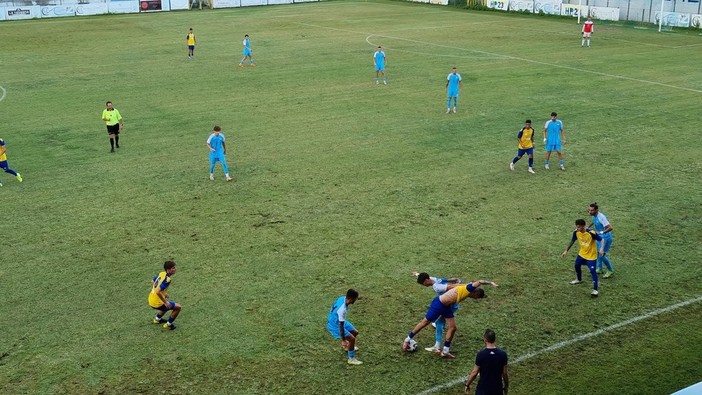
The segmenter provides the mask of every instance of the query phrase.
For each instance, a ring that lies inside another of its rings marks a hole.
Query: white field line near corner
[[[305,23],[295,22],[297,24],[313,27],[358,34],[365,34],[369,37],[374,36],[397,40],[401,40],[420,44],[428,46],[433,46],[451,49],[474,52],[490,56],[536,64],[575,71],[583,73],[587,73],[601,76],[611,78],[621,79],[631,81],[647,84],[655,85],[702,94],[702,90],[667,84],[659,82],[640,79],[590,70],[569,66],[555,64],[508,55],[504,55],[480,50],[464,48],[404,38],[366,32],[355,31]]]
[[[0,86],[0,91],[1,89],[2,93],[0,96],[0,101],[4,100],[5,96],[6,98],[6,93],[7,93],[4,87]]]
[[[534,357],[545,353],[552,352],[587,339],[598,336],[603,334],[620,328],[627,325],[678,309],[694,303],[702,302],[702,295],[701,295],[667,307],[658,309],[636,317],[631,318],[613,325],[560,342],[554,344],[543,349],[527,353],[517,358],[511,362],[511,365],[517,364]],[[463,383],[468,378],[464,376],[451,381],[428,389],[418,393],[417,395],[426,395]]]

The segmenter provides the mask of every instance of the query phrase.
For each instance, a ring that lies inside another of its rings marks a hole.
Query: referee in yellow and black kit
[[[106,110],[103,110],[102,116],[102,120],[106,122],[107,131],[109,136],[111,148],[111,153],[115,153],[115,147],[119,149],[119,135],[120,131],[124,129],[124,125],[122,119],[122,117],[118,110],[114,108],[111,101],[106,101]]]

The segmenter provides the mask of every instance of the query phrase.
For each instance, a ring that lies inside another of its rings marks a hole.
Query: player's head
[[[430,277],[428,273],[424,272],[421,273],[420,272],[417,278],[417,283],[421,285],[429,286],[433,284],[428,284],[428,281],[426,280],[430,280]]]
[[[215,135],[219,135],[221,131],[221,127],[219,126],[214,126],[213,131]]]
[[[552,112],[551,114],[551,118],[555,119],[557,117],[557,113],[556,112]]]
[[[597,203],[595,202],[594,202],[590,204],[588,208],[588,213],[591,215],[597,215],[599,208]]]
[[[249,35],[247,34],[246,33],[244,37],[246,38],[249,38]]]
[[[346,294],[346,303],[351,304],[353,304],[359,297],[359,292],[354,289],[349,289]]]
[[[188,30],[191,32],[194,30],[191,28]]]
[[[576,229],[577,231],[581,232],[585,232],[586,227],[586,223],[584,219],[578,219],[575,221]]]
[[[527,119],[525,122],[525,124],[526,126],[530,126],[532,122],[530,119]]]
[[[113,103],[111,101],[107,101],[106,103],[106,107],[109,109],[113,109]]]
[[[485,342],[490,343],[495,343],[496,339],[496,336],[495,331],[489,328],[485,330],[484,334],[484,338]]]
[[[457,73],[457,68],[455,67],[452,68],[452,73],[455,74]]]
[[[475,299],[479,299],[486,298],[487,296],[482,288],[477,288],[470,292],[469,290],[469,298]],[[467,284],[466,287],[467,288],[469,284]]]
[[[378,46],[378,51],[381,51],[382,49],[382,47],[380,46]]]
[[[176,271],[176,264],[174,261],[170,260],[169,260],[164,263],[164,270],[170,275],[174,274]]]

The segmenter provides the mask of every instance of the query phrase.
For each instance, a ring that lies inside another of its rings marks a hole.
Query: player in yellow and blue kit
[[[579,219],[575,221],[576,229],[573,233],[572,238],[569,244],[561,255],[561,257],[566,257],[569,250],[576,241],[579,243],[580,249],[575,261],[575,265],[576,279],[570,282],[571,286],[582,283],[581,265],[585,265],[589,268],[593,282],[593,290],[591,294],[594,297],[598,296],[598,276],[596,272],[596,265],[598,254],[597,245],[596,241],[602,240],[601,236],[586,227],[586,223],[584,219]]]
[[[524,127],[520,129],[517,136],[518,144],[518,152],[509,165],[510,170],[515,170],[514,166],[521,158],[524,154],[528,154],[528,172],[534,174],[533,165],[534,130],[531,125],[531,120],[527,119]]]
[[[327,329],[334,338],[338,339],[342,339],[342,346],[347,350],[348,358],[348,364],[355,365],[359,365],[363,363],[355,357],[356,348],[355,343],[358,332],[354,326],[350,322],[346,320],[346,315],[349,305],[354,304],[360,295],[355,289],[349,289],[345,296],[339,296],[332,305],[327,318]]]
[[[166,261],[164,264],[164,271],[155,276],[152,281],[152,288],[148,298],[148,304],[153,308],[160,311],[155,316],[151,323],[158,324],[163,324],[163,328],[171,330],[176,329],[173,323],[181,310],[181,305],[173,301],[169,301],[166,291],[171,282],[171,278],[176,272],[176,263],[173,261]],[[168,319],[164,320],[163,315],[170,310],[172,311]]]
[[[490,285],[494,287],[499,287],[496,283],[485,280],[479,280],[466,284],[450,284],[447,286],[448,290],[440,296],[435,297],[432,301],[425,316],[413,329],[404,340],[402,346],[402,351],[408,351],[411,342],[415,336],[426,326],[440,318],[444,318],[448,327],[443,349],[439,354],[443,358],[451,359],[455,357],[450,352],[450,345],[457,328],[455,322],[453,305],[458,303],[467,298],[478,299],[486,297],[484,290],[480,288],[480,285]]]
[[[196,41],[194,33],[192,28],[190,28],[188,33],[186,36],[186,44],[188,47],[188,58],[193,58],[194,56],[194,51],[196,43]]]
[[[250,64],[250,66],[254,67],[255,65],[254,61],[252,58],[253,51],[252,53],[251,46],[249,36],[250,35],[246,34],[243,41],[243,57],[241,61],[240,62],[239,67],[243,67],[246,60],[248,59]]]
[[[225,157],[226,151],[225,136],[221,133],[221,129],[219,126],[215,126],[212,133],[207,140],[207,145],[210,151],[209,160],[210,158],[210,180],[214,181],[214,169],[217,162],[221,162],[225,176],[226,181],[232,181],[232,178],[230,177],[228,168]]]
[[[19,182],[23,182],[23,179],[19,173],[9,167],[7,160],[7,153],[6,146],[4,140],[0,137],[0,168],[4,170],[7,173],[14,175]],[[0,181],[0,188],[2,184]]]
[[[417,283],[426,287],[432,287],[432,290],[439,296],[440,296],[447,292],[450,284],[460,284],[461,280],[457,278],[446,278],[429,276],[429,274],[425,272],[420,273],[414,272],[411,274],[417,277]],[[441,342],[443,338],[443,329],[444,331],[446,321],[443,317],[439,317],[433,324],[436,328],[435,335],[435,342],[434,346],[425,348],[426,351],[433,352],[441,352]],[[454,303],[453,307],[454,315],[460,306]]]

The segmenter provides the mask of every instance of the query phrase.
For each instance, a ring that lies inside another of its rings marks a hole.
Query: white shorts
[[[591,33],[587,32],[584,32],[583,35],[584,38],[589,38],[591,37]]]

